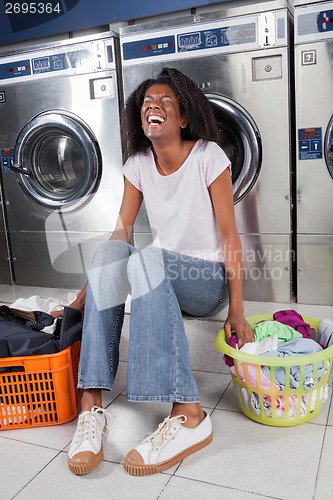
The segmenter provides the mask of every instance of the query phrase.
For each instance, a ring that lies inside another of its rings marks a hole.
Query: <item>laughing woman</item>
[[[212,439],[212,427],[209,415],[201,408],[199,393],[192,371],[182,312],[197,316],[210,316],[229,304],[225,328],[227,338],[234,329],[240,346],[253,339],[253,332],[243,315],[241,243],[235,226],[230,161],[218,145],[219,133],[209,102],[193,81],[175,69],[164,68],[157,79],[146,80],[133,92],[126,103],[123,121],[126,162],[124,167],[125,187],[117,227],[110,240],[101,246],[95,256],[88,283],[72,306],[85,311],[79,372],[79,387],[83,389],[82,410],[68,456],[69,469],[76,474],[84,474],[96,468],[103,459],[102,439],[106,421],[105,411],[102,407],[101,389],[112,390],[118,364],[120,338],[127,294],[131,293],[131,303],[127,385],[127,396],[130,401],[171,403],[171,412],[158,429],[124,457],[123,466],[128,473],[135,475],[153,474],[170,468],[192,453],[208,445]],[[131,230],[143,198],[154,237],[154,243],[139,252],[129,243]]]

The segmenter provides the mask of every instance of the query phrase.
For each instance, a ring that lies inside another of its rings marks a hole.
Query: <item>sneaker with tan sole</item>
[[[107,412],[102,408],[95,406],[89,411],[85,411],[80,414],[74,436],[68,452],[68,466],[71,472],[77,475],[87,474],[97,468],[103,460],[103,450],[102,439],[107,430],[106,421],[106,416]]]
[[[205,412],[205,417],[201,423],[195,428],[188,428],[183,426],[187,419],[187,417],[183,415],[172,417],[167,417],[154,433],[144,440],[134,449],[129,452],[123,460],[123,467],[130,475],[141,476],[149,475],[167,470],[174,466],[191,454],[207,446],[212,440],[212,426],[210,418],[207,412]]]

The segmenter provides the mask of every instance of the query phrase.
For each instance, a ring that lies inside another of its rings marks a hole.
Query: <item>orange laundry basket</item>
[[[0,358],[0,430],[5,430],[62,424],[73,419],[77,416],[79,393],[77,387],[78,365],[80,350],[80,341],[62,351],[51,355],[45,355],[18,357]]]

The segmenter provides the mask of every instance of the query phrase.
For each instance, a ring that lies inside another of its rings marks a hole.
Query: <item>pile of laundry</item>
[[[26,299],[20,298],[10,305],[0,305],[0,358],[6,358],[16,356],[25,356],[49,354],[60,352],[81,339],[82,327],[82,317],[81,312],[77,310],[62,304],[56,299],[51,297],[44,299],[36,295]],[[59,310],[64,309],[63,317],[54,319],[50,312]],[[0,373],[4,372],[0,367]]]
[[[232,374],[247,385],[257,389],[250,391],[244,386],[241,390],[241,396],[248,411],[252,411],[257,415],[261,415],[261,406],[266,417],[271,417],[273,413],[272,406],[274,406],[276,416],[282,418],[287,411],[290,418],[300,415],[304,416],[308,411],[313,412],[316,407],[328,398],[328,385],[319,384],[320,380],[330,370],[330,362],[326,360],[314,364],[289,366],[267,366],[242,362],[226,355],[224,359]],[[252,325],[255,341],[245,344],[239,351],[258,356],[282,357],[310,355],[319,352],[333,344],[333,322],[327,319],[320,322],[317,334],[296,310],[284,310],[274,313],[273,320],[264,320]],[[300,392],[279,396],[278,392],[284,389],[298,389],[301,383],[305,390],[299,399]],[[231,347],[238,349],[235,333],[228,342]],[[260,399],[258,386],[267,393]],[[273,369],[275,374],[270,374]],[[318,389],[314,388],[318,383]]]

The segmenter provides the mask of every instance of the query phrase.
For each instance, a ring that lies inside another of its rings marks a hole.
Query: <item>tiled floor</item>
[[[185,320],[191,351],[195,376],[202,394],[202,404],[210,412],[214,428],[214,440],[210,446],[189,457],[178,466],[164,473],[142,478],[132,477],[126,474],[121,465],[123,455],[156,427],[170,409],[165,404],[130,404],[126,399],[126,362],[128,331],[128,314],[126,318],[122,343],[122,354],[115,392],[104,394],[104,403],[114,415],[109,422],[109,435],[104,446],[105,458],[99,469],[87,476],[76,477],[67,470],[66,453],[75,428],[75,421],[59,426],[0,432],[0,463],[1,477],[0,500],[17,499],[64,499],[153,500],[182,499],[223,500],[243,500],[261,498],[292,500],[324,500],[333,498],[333,409],[330,384],[329,399],[323,406],[321,413],[311,422],[297,427],[279,428],[260,425],[245,417],[239,410],[234,396],[230,377],[221,356],[214,347],[215,334],[223,326],[223,314],[212,321]],[[0,302],[10,302],[19,297],[27,297],[37,294],[44,298],[51,296],[66,301],[68,292],[63,290],[0,286]],[[304,314],[322,319],[327,317],[333,319],[333,307],[307,306],[292,303],[291,307]],[[247,302],[245,313],[249,315],[271,312],[285,308],[290,308],[290,304],[255,303]]]

